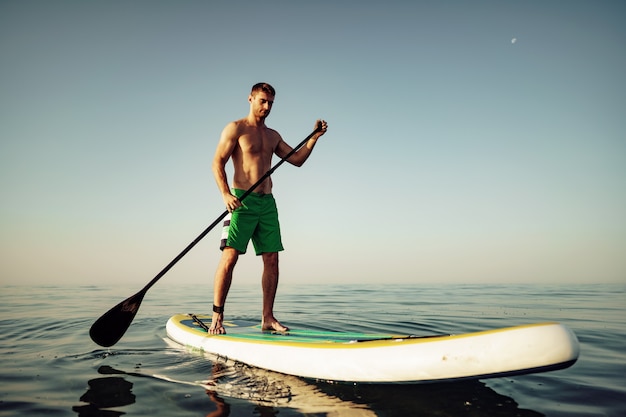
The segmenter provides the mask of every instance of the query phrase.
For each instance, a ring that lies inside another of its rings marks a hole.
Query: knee
[[[221,261],[220,263],[223,268],[232,270],[237,262],[239,256],[239,252],[232,248],[225,248],[222,253]]]
[[[278,269],[278,253],[264,253],[262,256],[265,268],[274,269]]]

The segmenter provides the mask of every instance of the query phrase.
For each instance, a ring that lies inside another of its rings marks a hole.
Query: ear
[[[249,95],[248,100],[251,104],[253,100],[253,99],[252,95]]]

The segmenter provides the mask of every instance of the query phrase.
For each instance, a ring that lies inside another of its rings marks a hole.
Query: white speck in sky
[[[517,38],[513,37],[511,40],[511,44],[515,44],[517,42]]]

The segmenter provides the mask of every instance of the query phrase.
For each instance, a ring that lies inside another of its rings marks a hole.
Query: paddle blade
[[[145,295],[145,291],[140,291],[112,308],[98,319],[92,326],[89,333],[92,340],[99,345],[104,347],[108,347],[112,346],[118,342],[127,330],[135,316]]]

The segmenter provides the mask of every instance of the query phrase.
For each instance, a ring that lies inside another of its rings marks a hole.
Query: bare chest
[[[243,157],[259,157],[264,158],[271,157],[273,154],[277,143],[275,139],[272,135],[266,132],[255,132],[251,133],[245,133],[240,136],[238,142],[238,147]]]

